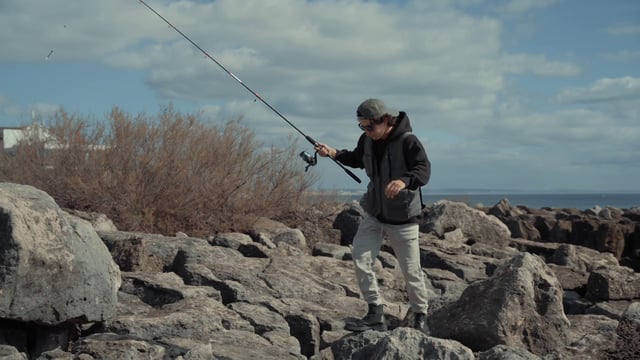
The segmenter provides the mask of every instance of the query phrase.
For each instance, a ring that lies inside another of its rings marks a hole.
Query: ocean
[[[603,208],[608,206],[623,209],[627,209],[636,207],[640,207],[640,193],[496,193],[429,193],[428,190],[423,189],[423,199],[426,205],[441,200],[449,200],[463,202],[471,206],[481,205],[488,207],[492,207],[500,201],[506,198],[512,206],[522,205],[531,208],[541,208],[545,207],[554,208],[574,208],[582,210],[593,208],[597,206]],[[361,194],[350,193],[338,196],[346,201],[356,200],[360,198]]]
[[[427,204],[444,199],[464,202],[473,206],[479,204],[489,207],[493,206],[503,199],[507,199],[512,206],[523,205],[532,208],[541,208],[545,207],[554,208],[574,208],[583,210],[593,208],[597,206],[603,208],[608,206],[617,208],[626,209],[636,207],[640,207],[640,193],[562,193],[558,194],[544,193],[528,194],[524,193],[506,194],[493,193],[481,194],[468,193],[462,194],[428,194],[423,191],[423,199]]]

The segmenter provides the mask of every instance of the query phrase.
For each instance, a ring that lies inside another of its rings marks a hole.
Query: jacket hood
[[[396,124],[393,131],[390,135],[387,141],[391,141],[396,138],[407,132],[411,132],[412,128],[409,119],[407,115],[404,111],[400,111],[396,121]]]

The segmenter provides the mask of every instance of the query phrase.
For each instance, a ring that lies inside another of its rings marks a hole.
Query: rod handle
[[[353,179],[357,182],[360,183],[362,182],[361,179],[348,169],[342,164],[332,157],[331,159],[339,166]],[[315,146],[317,144],[318,144],[314,139],[307,135],[303,135],[311,144]]]
[[[314,139],[307,135],[304,135],[305,139],[311,143],[311,144],[315,146],[317,143]]]
[[[339,163],[336,159],[331,158],[334,162],[340,166],[348,175],[358,183],[360,183],[362,182],[360,178],[353,173],[353,172],[346,168],[343,164]]]

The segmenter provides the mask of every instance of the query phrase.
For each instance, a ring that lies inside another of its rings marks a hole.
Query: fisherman
[[[422,202],[420,188],[430,180],[431,166],[423,146],[413,133],[407,113],[389,110],[380,99],[367,99],[357,107],[358,127],[363,131],[354,150],[337,150],[325,144],[317,143],[315,149],[320,156],[328,156],[349,167],[364,168],[370,180],[366,192],[360,201],[365,213],[353,241],[353,260],[358,284],[363,298],[368,303],[368,312],[363,318],[347,324],[345,328],[352,331],[376,330],[383,331],[387,330],[384,315],[384,303],[379,290],[373,266],[386,234],[395,253],[405,280],[412,316],[408,316],[410,327],[429,333],[426,318],[428,306],[427,292],[420,262],[418,219],[422,214]]]

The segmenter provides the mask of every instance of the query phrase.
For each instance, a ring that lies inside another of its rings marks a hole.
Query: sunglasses
[[[369,132],[373,131],[374,127],[375,129],[375,124],[366,125],[364,126],[358,123],[358,126],[361,130]]]

